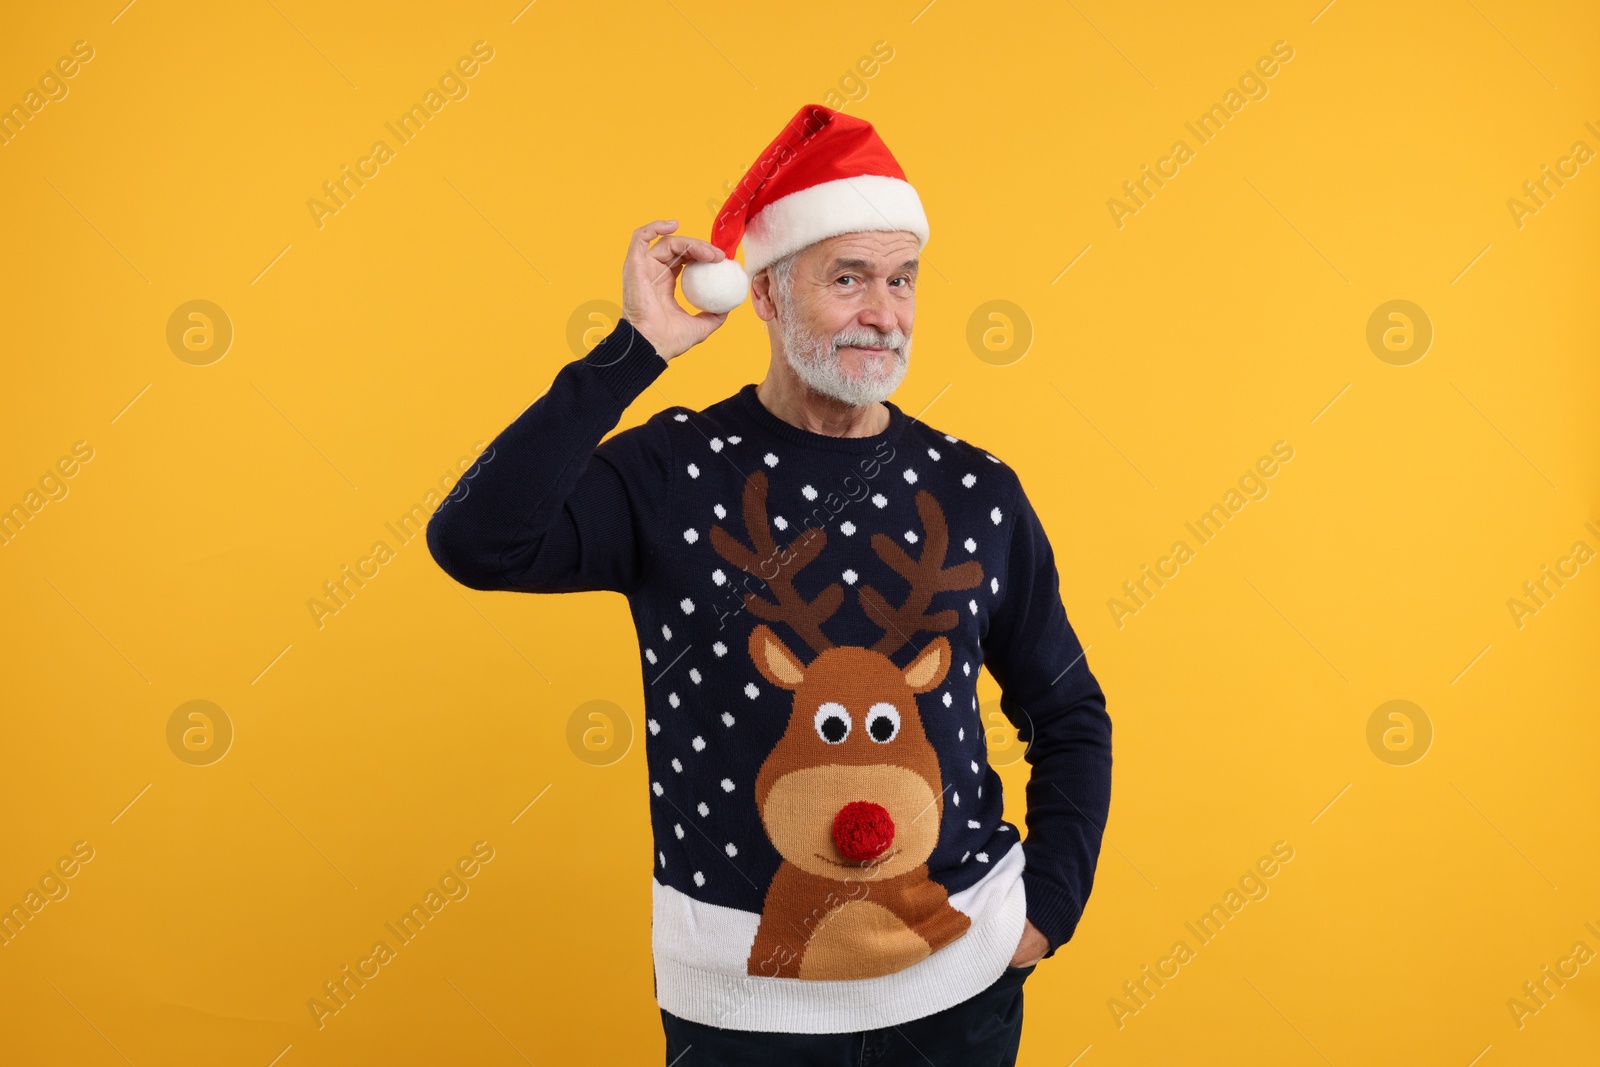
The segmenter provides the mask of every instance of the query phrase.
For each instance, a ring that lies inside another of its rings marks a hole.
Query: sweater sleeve
[[[1026,789],[1026,837],[1023,844],[1027,917],[1051,943],[1046,958],[1072,937],[1090,894],[1109,808],[1111,777],[1111,727],[1102,690],[1089,669],[1084,652],[1066,616],[1053,551],[1040,522],[1019,481],[1013,513],[1014,523],[1006,570],[1008,589],[984,641],[986,666],[1002,688],[1001,710],[1018,730],[1031,769]]]
[[[654,558],[670,495],[670,442],[659,417],[602,441],[635,398],[663,372],[667,363],[625,318],[587,356],[562,366],[547,391],[498,435],[432,514],[425,533],[432,557],[451,578],[473,589],[531,592],[616,591],[630,594],[641,584]]]

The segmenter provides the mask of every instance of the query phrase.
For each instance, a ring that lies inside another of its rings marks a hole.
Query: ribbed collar
[[[839,437],[815,433],[784,421],[766,408],[757,396],[757,385],[752,383],[744,386],[732,399],[737,408],[753,421],[781,440],[806,448],[855,454],[869,454],[877,452],[881,444],[895,442],[910,421],[892,400],[883,401],[889,412],[890,420],[886,429],[878,434],[861,437]]]

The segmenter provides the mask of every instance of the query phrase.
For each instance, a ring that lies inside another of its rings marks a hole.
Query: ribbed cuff
[[[1025,866],[1022,876],[1026,892],[1027,918],[1049,940],[1050,948],[1041,958],[1050,958],[1059,947],[1070,939],[1081,916],[1082,909],[1071,895],[1058,884],[1036,869]],[[1023,853],[1026,859],[1026,841]]]
[[[607,388],[626,407],[666,370],[667,361],[660,356],[649,341],[626,319],[619,319],[613,331],[582,359],[583,365],[591,369]]]

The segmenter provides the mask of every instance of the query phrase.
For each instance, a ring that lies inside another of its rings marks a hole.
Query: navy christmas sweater
[[[545,593],[610,589],[627,595],[640,647],[654,857],[652,946],[659,1006],[683,1018],[728,1029],[823,1033],[879,1028],[935,1013],[984,989],[1005,970],[1029,918],[1056,949],[1073,935],[1091,889],[1110,797],[1110,724],[1103,695],[1064,612],[1052,548],[1015,472],[981,448],[930,428],[889,402],[890,425],[878,435],[839,439],[783,422],[761,404],[753,384],[699,412],[674,407],[607,438],[629,406],[668,365],[624,319],[592,352],[560,369],[547,392],[502,431],[429,520],[427,544],[443,571],[470,588]],[[1001,685],[1001,709],[1027,745],[1026,840],[1002,816],[1002,782],[989,764],[976,691],[980,665]]]

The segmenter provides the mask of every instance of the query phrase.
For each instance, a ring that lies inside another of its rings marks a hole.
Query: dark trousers
[[[689,1021],[661,1010],[668,1067],[746,1067],[771,1064],[791,1067],[1014,1067],[1021,1037],[1023,1014],[1023,983],[1037,965],[1008,969],[989,987],[965,1001],[936,1013],[896,1026],[839,1034],[800,1034],[730,1030]]]

